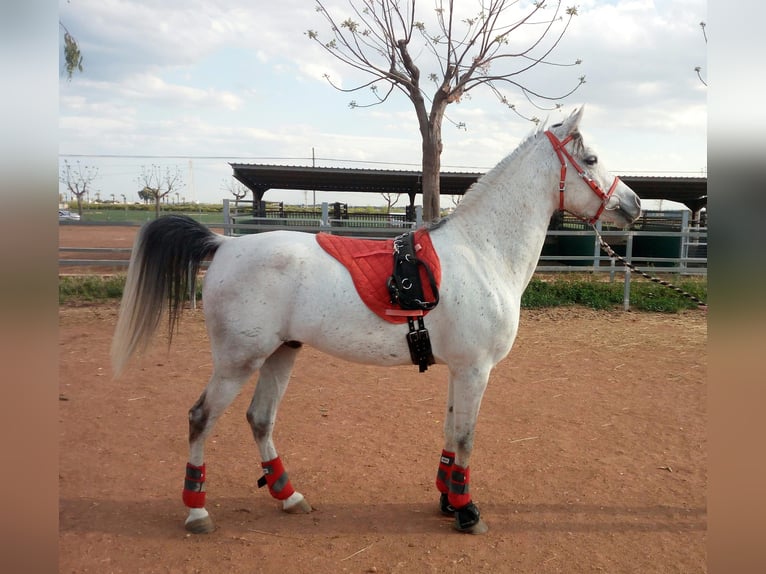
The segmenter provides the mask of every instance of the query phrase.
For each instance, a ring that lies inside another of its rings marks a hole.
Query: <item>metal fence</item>
[[[414,219],[410,222],[405,215],[400,213],[357,213],[349,214],[346,204],[333,204],[323,203],[316,209],[298,209],[284,210],[282,206],[262,209],[256,216],[252,201],[231,201],[226,198],[223,202],[223,221],[227,234],[238,235],[263,232],[279,227],[286,228],[300,228],[300,230],[314,233],[323,232],[367,238],[382,238],[393,237],[422,224],[422,208],[418,206]]]
[[[635,226],[629,230],[603,229],[599,223],[597,229],[614,250],[632,264],[652,275],[707,276],[707,228],[690,224],[687,217],[681,217],[680,225],[664,223],[664,230],[657,230],[658,223]],[[548,230],[544,247],[536,268],[536,274],[587,273],[603,276],[613,283],[620,275],[624,285],[624,307],[629,307],[631,271],[620,262],[602,252],[596,233],[591,229],[572,229],[565,220],[559,228]],[[381,227],[370,226],[371,220],[342,220],[346,225],[340,225],[331,218],[251,218],[247,223],[235,219],[223,224],[211,225],[227,235],[262,232],[285,228],[312,233],[322,232],[368,238],[387,239],[415,227],[415,222],[397,222],[392,226],[389,219],[380,221]],[[59,269],[62,274],[74,269],[88,273],[123,273],[129,263],[131,249],[61,246],[59,250]]]

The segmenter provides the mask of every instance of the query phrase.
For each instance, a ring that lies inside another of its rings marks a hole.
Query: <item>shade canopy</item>
[[[260,202],[268,189],[293,190],[307,190],[341,192],[407,194],[410,199],[410,204],[414,206],[416,195],[422,194],[422,177],[420,171],[411,171],[270,165],[231,163],[234,177],[253,191],[255,201]],[[707,177],[624,176],[619,177],[643,199],[664,199],[683,203],[695,212],[707,205]],[[443,172],[440,177],[440,195],[463,195],[483,174],[479,172]]]

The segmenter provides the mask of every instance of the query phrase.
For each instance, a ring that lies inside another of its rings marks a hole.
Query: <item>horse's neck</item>
[[[444,230],[457,234],[496,261],[496,265],[507,268],[509,280],[523,288],[530,279],[539,258],[551,217],[557,207],[555,195],[558,184],[559,170],[551,162],[541,166],[539,157],[535,157],[533,148],[536,142],[528,142],[529,145],[508,157],[483,177],[467,195],[452,215]]]

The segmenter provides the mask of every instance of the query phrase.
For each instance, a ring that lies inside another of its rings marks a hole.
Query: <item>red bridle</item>
[[[615,177],[613,182],[607,193],[591,178],[585,172],[579,165],[565,147],[573,138],[571,134],[563,140],[559,140],[550,130],[544,132],[549,139],[558,157],[561,164],[561,172],[559,186],[559,210],[564,211],[564,194],[566,186],[567,162],[567,158],[576,170],[578,174],[593,191],[603,201],[596,214],[587,222],[592,225],[598,220],[620,181],[618,177]],[[585,219],[576,214],[572,214],[582,219]]]

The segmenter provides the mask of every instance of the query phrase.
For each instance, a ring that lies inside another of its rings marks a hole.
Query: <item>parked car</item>
[[[74,213],[68,210],[61,209],[60,208],[58,212],[59,216],[59,221],[79,221],[81,218],[78,213]]]

